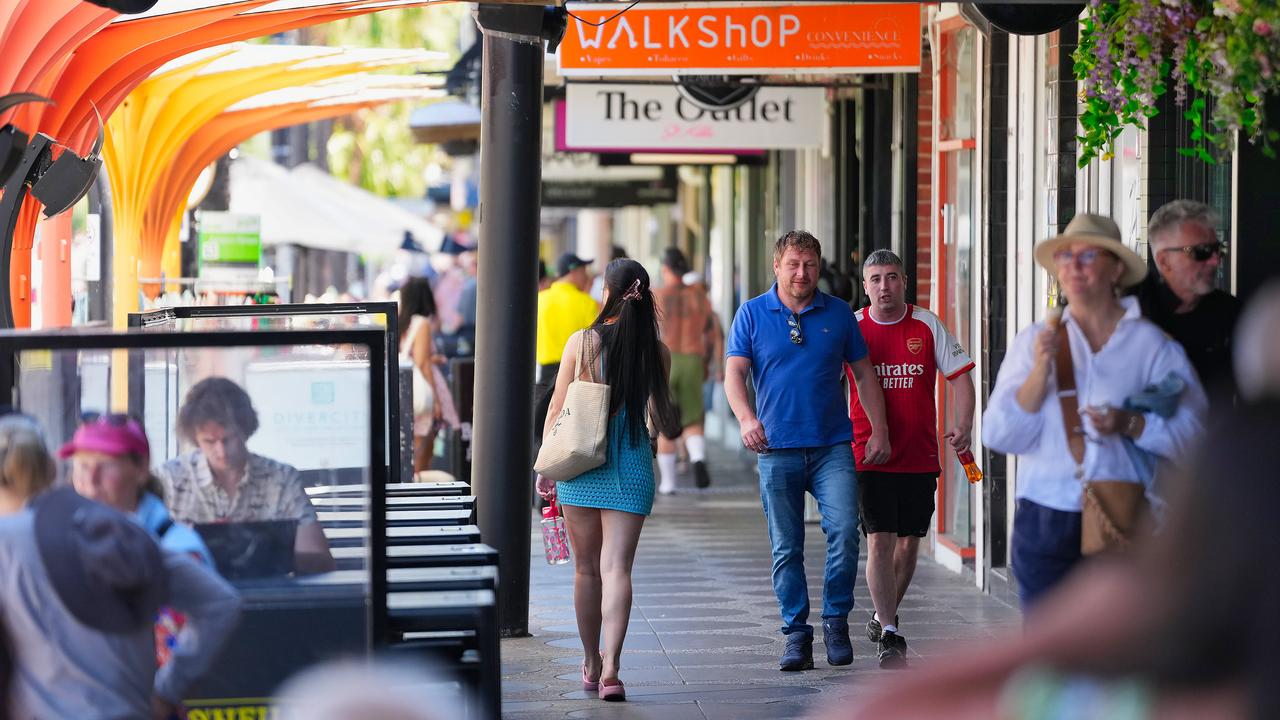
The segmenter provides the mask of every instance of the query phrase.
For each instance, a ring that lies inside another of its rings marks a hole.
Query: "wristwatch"
[[[1125,430],[1125,434],[1136,439],[1139,424],[1141,420],[1141,414],[1131,412]]]

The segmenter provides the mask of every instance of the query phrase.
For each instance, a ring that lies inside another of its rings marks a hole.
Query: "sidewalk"
[[[769,544],[753,472],[727,457],[713,457],[712,491],[659,496],[640,541],[634,573],[634,607],[622,661],[628,703],[604,703],[580,690],[580,651],[572,604],[572,565],[546,566],[539,533],[533,538],[530,621],[532,637],[503,640],[503,717],[524,720],[572,718],[660,718],[664,720],[726,720],[801,717],[816,705],[863,694],[886,672],[878,669],[874,647],[862,633],[871,606],[860,562],[851,627],[856,659],[850,667],[828,668],[819,628],[815,638],[815,671],[781,673],[776,664],[783,645],[771,582]],[[927,663],[929,657],[960,643],[1014,630],[1020,622],[1017,610],[981,592],[957,576],[923,557],[900,614],[913,665]],[[813,609],[811,623],[820,627],[823,536],[817,524],[807,525],[806,566]]]

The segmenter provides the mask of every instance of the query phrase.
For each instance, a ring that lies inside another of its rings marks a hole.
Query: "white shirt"
[[[1136,298],[1119,299],[1126,312],[1105,345],[1095,354],[1078,325],[1072,320],[1069,306],[1062,321],[1069,340],[1080,408],[1101,406],[1122,407],[1126,398],[1163,379],[1172,371],[1187,383],[1175,414],[1167,419],[1148,412],[1142,434],[1135,445],[1168,461],[1182,459],[1202,433],[1207,403],[1202,387],[1181,346],[1142,316]],[[1046,326],[1037,322],[1019,332],[1006,355],[983,418],[983,443],[994,450],[1019,456],[1016,497],[1061,511],[1081,511],[1082,484],[1075,474],[1075,462],[1069,450],[1054,376],[1051,372],[1046,396],[1038,411],[1029,414],[1017,403],[1016,394],[1033,368],[1036,339]],[[1085,480],[1124,480],[1140,482],[1139,472],[1124,449],[1121,435],[1100,436],[1084,417],[1083,424],[1087,436],[1083,466]]]

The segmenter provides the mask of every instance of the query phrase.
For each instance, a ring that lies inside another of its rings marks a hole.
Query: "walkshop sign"
[[[764,2],[695,2],[687,3],[640,3],[619,15],[614,3],[568,3],[567,8],[578,17],[594,23],[609,21],[596,27],[572,17],[559,51],[559,73],[567,77],[595,77],[726,74],[779,74],[919,72],[921,61],[921,5],[916,3],[824,3],[780,4]]]
[[[761,87],[749,100],[731,109],[711,110],[696,106],[670,85],[598,84],[571,83],[566,88],[565,143],[569,148],[603,152],[654,152],[708,150],[732,153],[736,150],[758,150],[812,148],[822,146],[827,109],[826,90],[821,87]]]

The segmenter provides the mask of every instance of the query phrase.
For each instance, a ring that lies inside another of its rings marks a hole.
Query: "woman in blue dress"
[[[556,497],[563,508],[575,560],[574,602],[578,629],[584,651],[583,690],[598,691],[602,700],[625,700],[625,691],[619,673],[620,657],[631,609],[632,594],[631,573],[641,528],[652,507],[655,490],[652,453],[647,418],[666,434],[679,433],[679,421],[671,400],[668,383],[670,355],[658,336],[657,316],[648,274],[638,262],[622,257],[606,267],[603,309],[592,326],[572,336],[566,346],[550,404],[544,435],[560,414],[585,334],[590,334],[587,347],[600,349],[579,371],[581,379],[588,379],[589,363],[596,363],[610,388],[610,414],[607,460],[603,465],[567,481],[556,483],[539,476],[538,491],[545,498]]]

